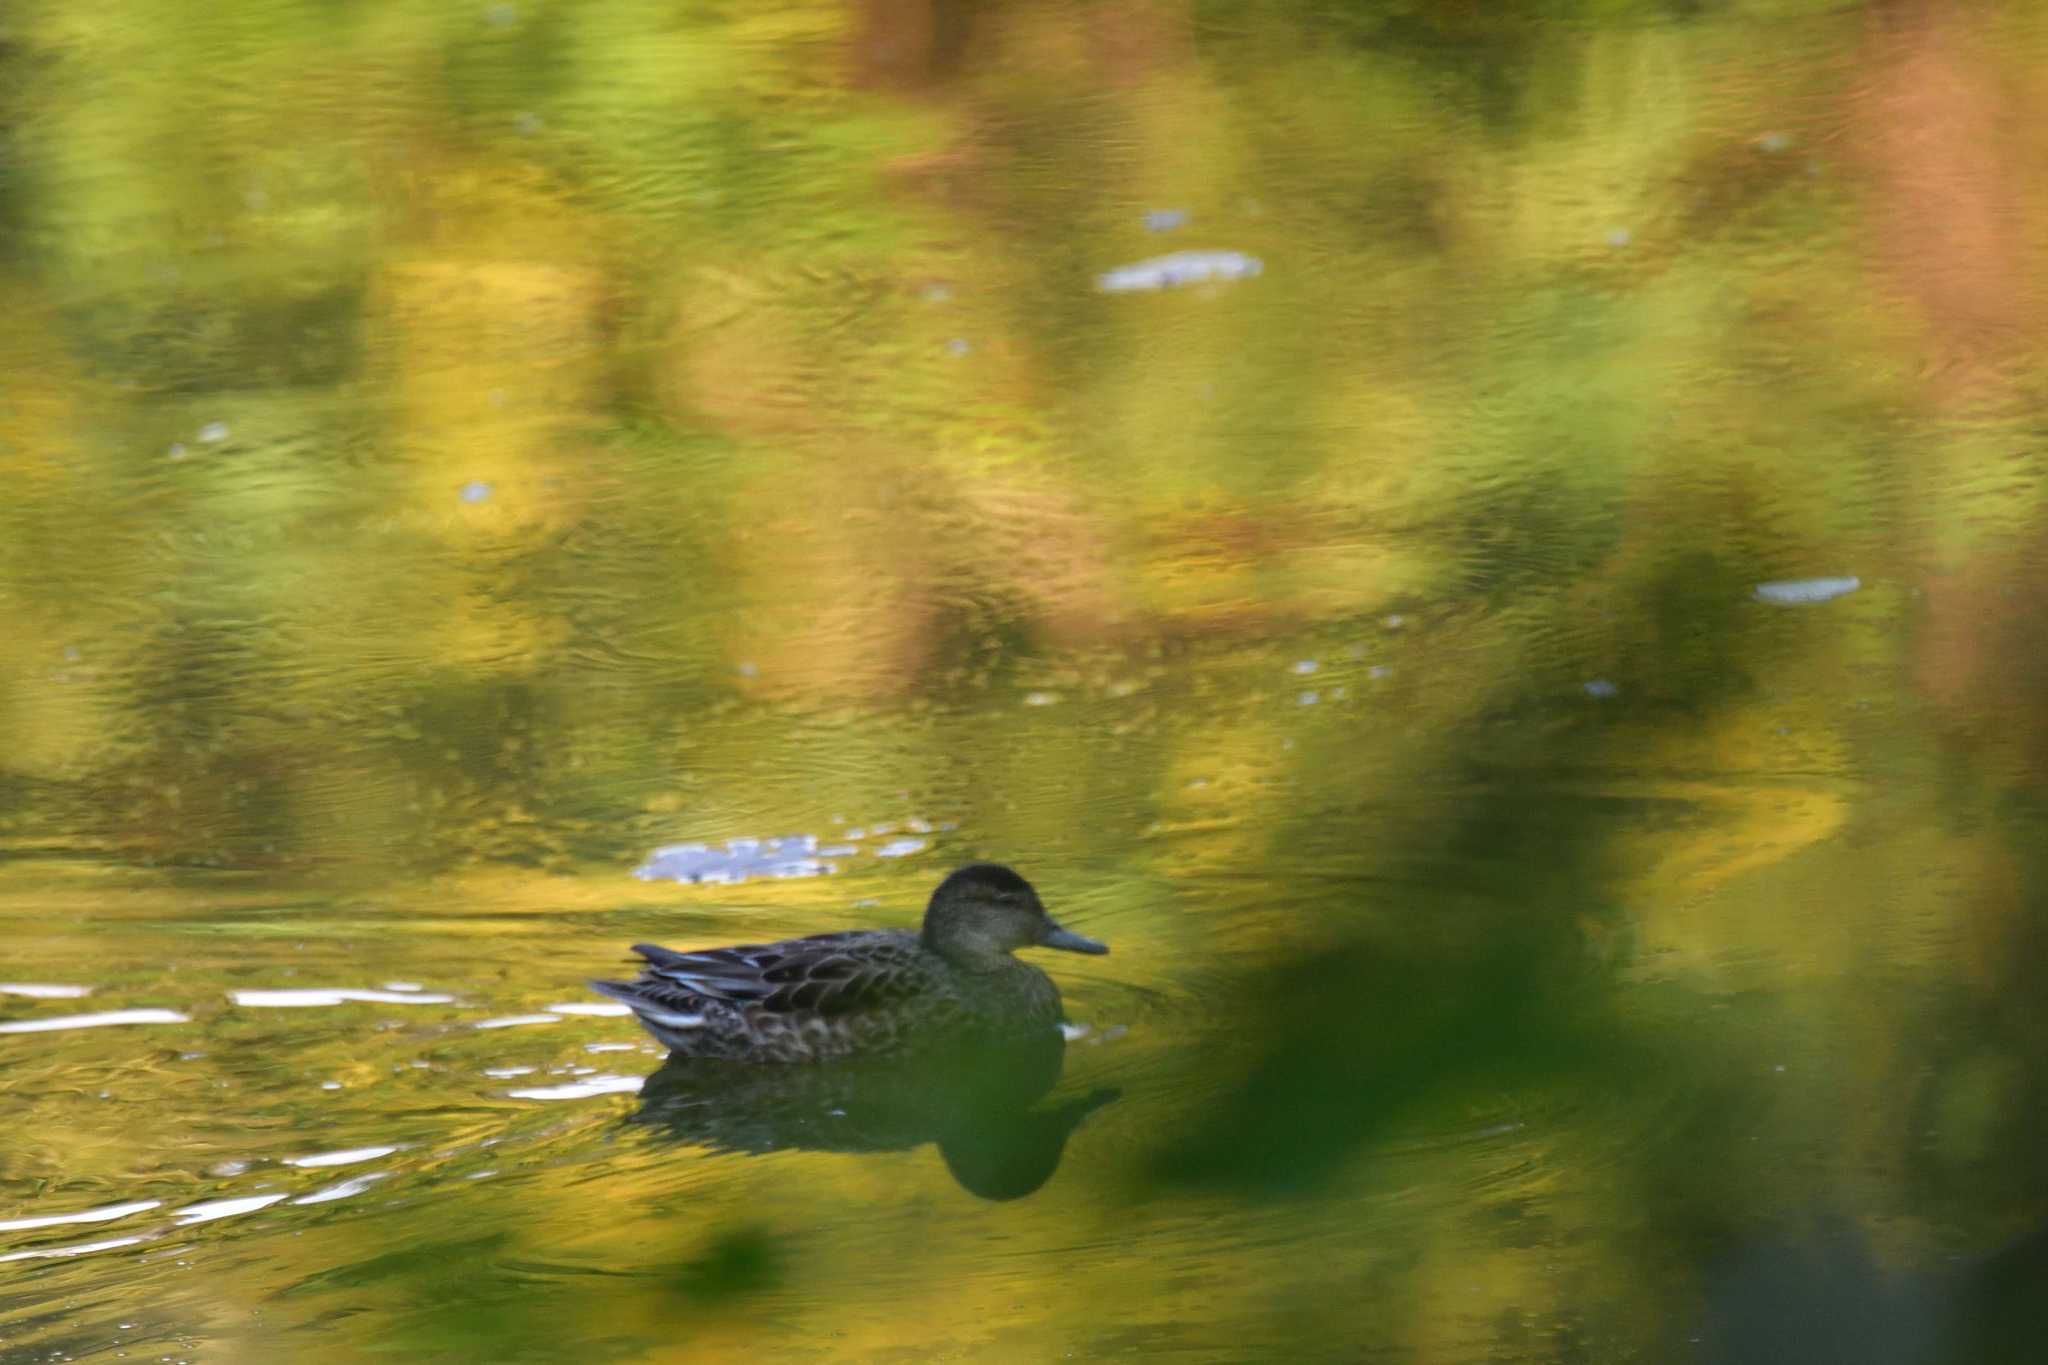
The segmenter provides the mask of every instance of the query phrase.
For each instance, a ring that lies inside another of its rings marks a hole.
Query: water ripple
[[[404,990],[336,989],[250,989],[229,991],[229,998],[236,1005],[253,1008],[299,1008],[332,1006],[344,1003],[421,1004],[453,1004],[454,996],[422,992],[408,986]]]
[[[638,1093],[644,1084],[645,1077],[601,1074],[560,1085],[517,1089],[508,1092],[512,1097],[547,1101],[577,1099],[610,1094]]]
[[[319,1168],[355,1164],[389,1155],[398,1150],[396,1146],[386,1145],[324,1152],[302,1157],[285,1159],[284,1164],[301,1168]]]
[[[1208,281],[1247,278],[1261,274],[1264,265],[1259,259],[1240,252],[1215,250],[1189,250],[1170,254],[1115,268],[1097,277],[1097,289],[1106,292],[1133,292],[1159,290]]]
[[[33,1259],[70,1257],[139,1244],[152,1238],[155,1234],[145,1234],[125,1237],[84,1244],[29,1249],[0,1255],[0,1262],[9,1262]]]
[[[0,1221],[0,1232],[33,1230],[53,1226],[112,1221],[161,1206],[161,1200],[143,1200],[120,1204],[97,1207],[70,1214],[48,1215]]]
[[[218,1220],[256,1211],[284,1201],[289,1195],[278,1193],[212,1200],[188,1206],[177,1211],[174,1215],[175,1221],[182,1226]]]
[[[66,999],[79,998],[91,993],[92,987],[88,986],[30,983],[0,983],[0,993],[40,999]]]
[[[190,1017],[167,1009],[146,1008],[90,1014],[16,1020],[0,1023],[0,1033],[23,1033],[93,1028],[116,1025],[162,1023],[190,1023]]]
[[[365,1192],[376,1183],[390,1177],[388,1172],[373,1172],[363,1174],[337,1183],[293,1200],[293,1204],[302,1206],[324,1203],[346,1198]]]

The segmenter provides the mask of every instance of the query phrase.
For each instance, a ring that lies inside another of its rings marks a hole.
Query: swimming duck
[[[1063,1018],[1059,991],[1045,972],[1012,956],[1018,948],[1038,946],[1092,954],[1108,953],[1106,945],[1058,926],[1024,877],[999,864],[972,864],[947,875],[930,897],[921,930],[848,930],[777,942],[683,952],[645,943],[633,947],[646,964],[636,981],[591,981],[595,991],[628,1005],[646,1028],[678,1056],[784,1063],[902,1050],[963,1035],[1016,1035],[1050,1030]]]

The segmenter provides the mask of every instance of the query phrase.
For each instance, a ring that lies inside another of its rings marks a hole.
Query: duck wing
[[[635,993],[652,1004],[686,1008],[710,1000],[775,1014],[845,1015],[885,1005],[929,989],[934,973],[932,962],[912,934],[887,931],[848,931],[774,943],[682,952],[646,943],[633,948],[647,963]]]

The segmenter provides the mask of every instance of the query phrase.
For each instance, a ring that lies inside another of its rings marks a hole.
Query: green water
[[[2048,20],[2024,3],[1072,4],[152,4],[25,0],[0,23],[0,1082],[0,1361],[717,1360],[2033,1361],[2048,1292],[2048,629],[2047,332]],[[1074,1020],[1058,1076],[935,1118],[924,1078],[689,1081],[583,982],[620,973],[636,940],[684,947],[913,922],[940,875],[976,858],[1009,862],[1108,957],[1040,953]],[[691,883],[632,875],[659,847],[802,835],[830,874]],[[1200,251],[1211,277],[1143,290],[1149,260]]]

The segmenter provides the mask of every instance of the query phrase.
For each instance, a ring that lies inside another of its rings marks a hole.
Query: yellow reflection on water
[[[27,3],[1,32],[0,465],[0,1070],[0,1252],[24,1288],[0,1314],[0,1348],[343,1360],[382,1350],[470,1358],[1149,1354],[1746,1360],[1746,1324],[1827,1296],[1884,1338],[1997,1360],[2048,1209],[2039,1155],[2043,727],[2040,175],[2048,29],[2027,5],[1557,4],[1545,19],[1457,6],[568,6],[517,1],[465,7]],[[943,869],[977,857],[1016,863],[1110,958],[1052,962],[1078,1030],[1052,1103],[1106,1093],[1028,1198],[978,1201],[939,1151],[664,1146],[627,1121],[655,1051],[625,1018],[578,1012],[636,939],[691,946],[911,922]],[[662,845],[791,835],[831,848],[832,875],[689,886],[628,875]],[[1787,604],[1757,583],[1855,578],[1847,595]],[[1104,288],[1192,266],[1178,288]],[[333,1172],[307,1155],[379,1151]]]

